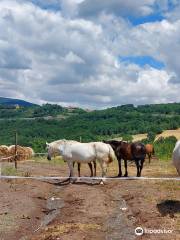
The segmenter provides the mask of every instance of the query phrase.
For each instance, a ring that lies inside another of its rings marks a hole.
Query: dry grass
[[[131,136],[133,137],[133,141],[136,142],[137,141],[141,141],[142,139],[146,139],[147,137],[147,133],[143,134],[139,134]]]
[[[155,140],[159,139],[160,137],[164,137],[165,138],[171,136],[175,136],[179,141],[180,139],[180,127],[179,129],[173,130],[166,130],[161,133],[162,134],[157,135]]]
[[[159,139],[161,137],[168,138],[166,137],[175,136],[179,141],[180,139],[180,127],[179,129],[173,130],[166,130],[164,131],[160,134],[156,136],[155,140]],[[147,137],[147,133],[143,133],[145,134],[140,134],[132,135],[134,143],[136,141],[141,141],[142,139],[146,139]],[[122,140],[122,138],[118,137],[120,138],[115,138],[118,140]]]
[[[5,232],[7,233],[11,231],[13,229],[18,229],[18,227],[16,223],[16,219],[12,216],[11,216],[5,212],[6,213],[0,213],[0,234],[1,232]]]
[[[60,236],[62,234],[69,233],[67,232],[74,231],[80,231],[84,232],[92,230],[92,231],[97,229],[101,229],[101,226],[97,224],[89,224],[83,223],[85,224],[79,223],[63,223],[65,224],[60,224],[49,227],[45,229],[46,232],[44,237],[45,239],[49,239],[49,237],[56,237]]]

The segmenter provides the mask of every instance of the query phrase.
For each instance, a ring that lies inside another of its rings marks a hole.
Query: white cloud
[[[65,57],[65,61],[68,63],[85,63],[84,60],[72,52],[69,52]]]
[[[68,105],[75,105],[86,107],[102,107],[130,103],[140,104],[158,102],[180,101],[178,88],[180,76],[180,53],[179,39],[180,20],[169,19],[153,23],[148,23],[133,27],[123,16],[128,13],[146,15],[153,10],[154,0],[142,1],[102,1],[98,1],[94,7],[91,1],[70,0],[66,1],[51,0],[51,5],[60,6],[62,11],[44,8],[46,1],[34,5],[35,1],[12,0],[0,1],[0,95],[4,96],[24,98],[39,103],[48,101]],[[165,69],[160,70],[154,69],[149,66],[139,66],[134,63],[126,64],[118,61],[118,56],[128,56],[149,55],[165,63]],[[115,10],[116,6],[120,7],[121,12]],[[120,12],[121,16],[117,16]]]
[[[79,5],[79,12],[80,16],[88,17],[94,15],[96,15],[103,11],[107,13],[114,13],[114,14],[127,16],[128,14],[137,15],[147,15],[153,12],[153,8],[154,4],[157,1],[153,0],[129,0],[123,1],[125,0],[110,0],[112,1],[106,0],[94,0],[88,1],[90,0],[85,0],[80,4]]]

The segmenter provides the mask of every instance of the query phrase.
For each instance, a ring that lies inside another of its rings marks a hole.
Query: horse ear
[[[49,146],[49,144],[50,143],[46,142],[46,146]]]

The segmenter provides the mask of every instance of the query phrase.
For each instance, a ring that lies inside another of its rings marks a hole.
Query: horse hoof
[[[124,174],[124,177],[128,177],[128,174]]]

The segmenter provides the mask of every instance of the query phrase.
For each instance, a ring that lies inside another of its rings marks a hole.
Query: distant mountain
[[[4,105],[13,106],[18,105],[24,107],[38,106],[36,105],[38,104],[34,104],[23,100],[17,99],[8,98],[0,97],[0,105]]]

